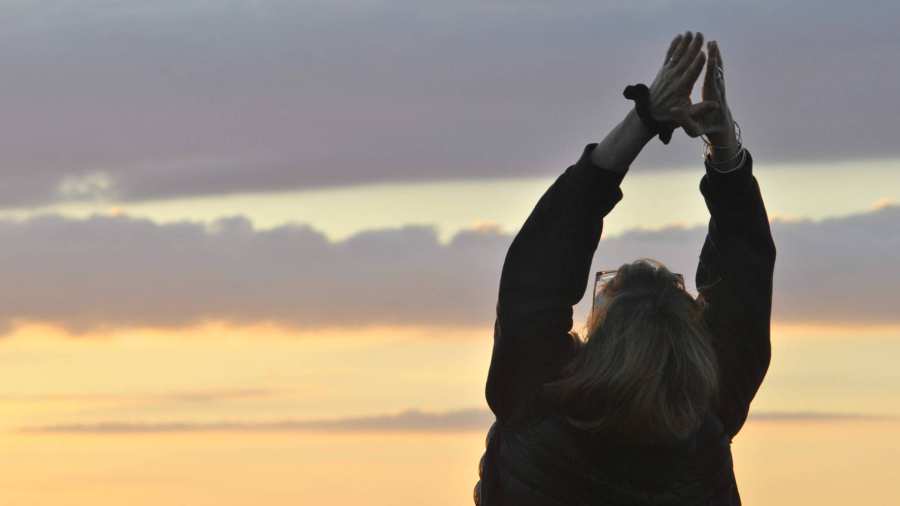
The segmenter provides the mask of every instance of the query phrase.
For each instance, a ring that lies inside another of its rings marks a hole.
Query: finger
[[[670,113],[676,123],[680,125],[687,134],[692,137],[698,137],[702,132],[700,126],[690,115],[686,109],[682,107],[674,107],[670,109]]]
[[[678,72],[684,72],[687,67],[692,63],[698,52],[702,49],[703,37],[702,32],[697,32],[691,41],[686,51],[676,64],[675,69]]]
[[[671,63],[676,64],[680,59],[686,50],[693,36],[691,32],[687,31],[684,36],[680,36],[680,40],[673,54],[671,59]]]
[[[718,45],[717,41],[713,41],[713,50],[716,67],[722,71],[720,76],[718,72],[714,77],[715,90],[717,90],[721,101],[725,101],[726,97],[726,93],[724,79],[724,67],[719,46]]]
[[[681,41],[682,35],[678,34],[672,41],[665,57],[664,64],[669,62],[676,49]]]
[[[707,45],[707,53],[708,53],[706,69],[702,94],[702,99],[713,98],[716,94],[716,90],[717,90],[715,82],[716,76],[716,59],[714,49],[714,41],[709,41]]]
[[[706,60],[706,55],[701,50],[694,59],[694,60],[687,69],[684,75],[679,81],[679,87],[692,89],[701,71]]]
[[[722,62],[721,53],[717,41],[712,41],[712,47],[711,51],[713,51],[715,55],[715,62],[718,66],[724,70],[723,60]]]

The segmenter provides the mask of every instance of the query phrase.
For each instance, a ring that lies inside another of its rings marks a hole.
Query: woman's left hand
[[[716,103],[718,107],[705,111],[699,111],[676,107],[673,112],[677,119],[676,120],[691,137],[695,137],[706,134],[712,144],[735,151],[738,144],[732,115],[726,99],[722,56],[716,41],[709,41],[708,46],[709,55],[704,83],[702,90],[702,98],[704,102]]]

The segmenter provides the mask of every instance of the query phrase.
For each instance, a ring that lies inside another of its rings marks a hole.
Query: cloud
[[[487,287],[495,285],[508,236],[493,232],[466,231],[455,236],[450,244],[441,244],[433,227],[417,226],[361,232],[341,242],[330,242],[325,235],[306,225],[288,225],[269,230],[256,230],[245,217],[221,219],[208,226],[198,223],[157,224],[151,221],[120,216],[75,220],[50,214],[22,221],[0,220],[0,280],[0,325],[30,320],[58,324],[75,333],[139,326],[171,328],[212,321],[245,324],[273,322],[299,328],[393,324],[474,325],[490,319],[494,295]]]
[[[411,409],[396,414],[392,414],[332,419],[306,420],[255,421],[251,422],[228,421],[208,422],[158,422],[137,423],[127,422],[105,422],[85,424],[66,424],[30,427],[22,428],[24,432],[41,433],[145,433],[228,431],[253,432],[298,431],[356,432],[368,431],[389,432],[395,431],[410,432],[417,432],[481,430],[487,429],[494,418],[490,411],[482,409],[467,409],[437,413],[424,412],[416,409]]]
[[[229,400],[238,400],[268,397],[274,394],[275,390],[252,388],[238,389],[177,391],[154,393],[58,393],[36,394],[0,394],[0,402],[40,403],[55,402],[155,402],[198,403],[208,403]]]
[[[0,8],[0,58],[4,68],[1,106],[5,128],[0,140],[0,162],[4,176],[0,199],[6,207],[101,198],[133,200],[252,191],[272,191],[377,182],[541,175],[555,174],[586,143],[597,139],[620,120],[631,105],[620,95],[626,84],[652,81],[672,36],[689,28],[721,41],[731,108],[742,127],[745,142],[768,161],[825,161],[899,155],[893,124],[900,111],[900,67],[894,65],[900,42],[895,26],[900,3],[875,1],[715,2],[476,1],[432,2],[413,0],[218,2],[162,0],[144,5],[72,0],[59,2],[4,2]],[[697,163],[697,143],[678,132],[670,147],[654,141],[639,160],[642,167],[660,168]]]
[[[871,207],[874,210],[879,210],[883,208],[888,208],[888,207],[900,205],[897,201],[884,197],[874,202]]]
[[[807,219],[773,220],[772,229],[778,253],[774,274],[773,319],[783,322],[863,325],[876,324],[895,324],[899,322],[897,288],[900,284],[900,268],[891,261],[900,249],[900,206],[884,205],[870,212],[815,221]],[[705,233],[705,227],[673,228],[658,231],[635,231],[601,242],[594,262],[610,268],[643,255],[658,258],[693,280],[698,252],[696,247]]]
[[[290,431],[315,432],[427,432],[487,431],[495,416],[487,409],[474,408],[443,412],[426,412],[416,409],[411,409],[395,414],[312,420],[247,421],[183,422],[122,422],[112,421],[92,423],[61,424],[25,427],[19,431],[40,434],[120,434],[143,433],[218,432],[281,432]],[[752,412],[749,421],[769,421],[773,422],[812,421],[826,422],[835,421],[896,420],[900,419],[894,415],[858,413],[812,412]]]
[[[748,417],[751,421],[765,421],[782,422],[799,421],[803,422],[810,421],[869,421],[867,420],[875,421],[879,420],[888,421],[900,420],[900,416],[893,414],[857,413],[825,412],[802,411],[794,412],[763,411],[761,412],[751,412]]]
[[[10,330],[18,322],[35,321],[61,325],[72,333],[131,327],[177,328],[215,320],[238,325],[270,322],[295,328],[352,327],[375,324],[391,325],[482,326],[488,330],[493,320],[500,272],[512,236],[490,226],[462,231],[443,244],[433,227],[421,225],[364,231],[336,243],[308,225],[295,224],[259,231],[244,217],[231,217],[207,225],[189,222],[165,224],[122,216],[95,216],[86,220],[44,215],[20,221],[0,220],[0,325]],[[773,318],[784,323],[900,324],[896,292],[900,282],[900,266],[892,260],[900,248],[900,206],[887,205],[868,212],[820,221],[774,221],[772,226],[777,248]],[[655,257],[686,276],[690,290],[705,227],[673,227],[654,231],[636,230],[601,240],[594,258],[593,269],[614,268],[640,257]],[[589,296],[576,306],[576,322],[583,321],[589,309]]]

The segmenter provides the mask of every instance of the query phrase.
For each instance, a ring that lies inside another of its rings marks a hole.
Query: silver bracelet
[[[745,154],[745,150],[743,146],[740,126],[737,121],[733,121],[733,128],[735,132],[735,136],[737,141],[737,151],[735,155],[728,160],[716,162],[711,161],[713,149],[734,149],[733,145],[723,146],[716,146],[702,136],[701,139],[704,143],[703,156],[705,162],[717,172],[723,174],[733,172],[743,166]],[[740,157],[740,161],[731,169],[725,171],[719,170],[719,167],[725,167],[732,164],[732,162]]]
[[[707,160],[707,163],[718,173],[723,174],[727,174],[739,170],[744,164],[746,156],[746,150],[742,145],[739,149],[738,154],[734,157],[724,162],[713,163]],[[732,168],[728,170],[720,170],[719,167],[722,166],[726,166],[730,164],[730,162],[740,156],[740,161]]]
[[[717,146],[713,144],[702,135],[700,137],[704,144],[702,155],[704,157],[710,157],[713,149],[730,149],[734,146]],[[738,147],[742,146],[742,135],[739,123],[733,120],[732,122],[732,126],[738,146]]]

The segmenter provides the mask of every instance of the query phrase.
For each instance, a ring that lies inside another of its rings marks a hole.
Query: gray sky
[[[900,4],[892,1],[706,2],[481,1],[435,2],[405,0],[237,2],[164,0],[141,4],[86,0],[43,3],[10,0],[0,4],[0,108],[4,127],[0,139],[1,198],[4,207],[104,196],[129,200],[232,192],[297,189],[381,181],[437,180],[554,173],[588,142],[600,139],[631,107],[621,94],[626,84],[652,81],[673,35],[690,28],[720,42],[732,110],[758,160],[820,162],[859,157],[894,157],[900,149],[894,127],[900,112],[898,65]],[[663,168],[697,162],[699,142],[678,131],[668,147],[655,140],[641,158],[642,166]]]

